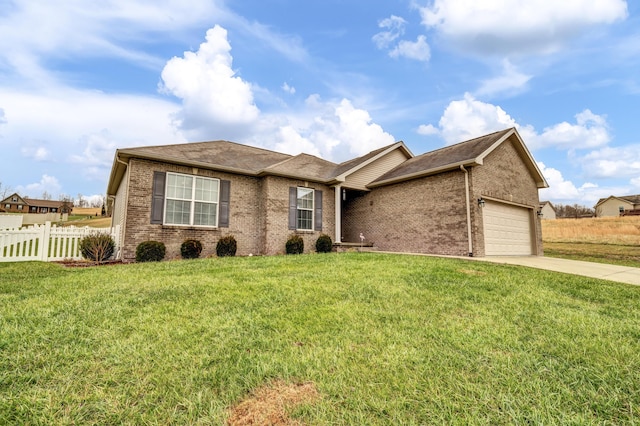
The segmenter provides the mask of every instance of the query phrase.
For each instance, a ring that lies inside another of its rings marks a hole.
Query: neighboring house
[[[541,201],[540,204],[539,209],[540,215],[542,219],[556,219],[556,214],[555,209],[551,202],[547,201]]]
[[[636,211],[640,210],[640,195],[631,195],[627,196],[611,196],[607,198],[603,198],[598,201],[594,208],[596,217],[606,217],[619,216],[623,214],[636,214]]]
[[[25,214],[30,213],[69,213],[72,208],[71,202],[49,200],[31,199],[33,198],[22,197],[16,193],[14,193],[0,202],[0,204],[5,212],[10,213],[21,213]]]
[[[270,255],[284,253],[286,240],[293,233],[303,236],[306,252],[312,251],[319,235],[326,233],[337,243],[360,242],[360,234],[381,250],[466,256],[542,254],[541,228],[537,213],[539,205],[538,190],[548,185],[517,131],[511,128],[418,156],[413,155],[401,141],[346,162],[337,164],[306,154],[294,156],[225,141],[220,141],[120,149],[116,151],[107,190],[113,225],[121,224],[122,258],[133,261],[137,245],[147,239],[165,242],[168,258],[179,257],[181,243],[188,238],[199,239],[204,245],[203,256],[211,255],[219,238],[231,234],[237,239],[239,255]]]

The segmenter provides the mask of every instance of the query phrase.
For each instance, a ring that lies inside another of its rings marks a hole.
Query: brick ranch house
[[[226,141],[220,141],[120,149],[116,151],[107,190],[113,225],[121,224],[122,258],[126,261],[134,259],[136,246],[147,239],[165,242],[168,258],[178,258],[181,243],[190,237],[200,240],[204,247],[203,256],[211,255],[219,238],[231,234],[237,239],[239,255],[271,255],[284,253],[286,240],[293,233],[301,235],[305,242],[305,251],[313,251],[317,237],[325,232],[337,243],[358,242],[360,233],[380,250],[470,256],[509,255],[542,255],[538,189],[549,186],[517,131],[511,128],[417,156],[413,155],[401,141],[338,165],[305,153],[294,156]]]
[[[30,213],[70,213],[72,209],[72,203],[67,201],[32,199],[33,198],[22,197],[16,193],[13,194],[1,201],[0,204],[3,212],[12,213],[21,213],[25,214]]]

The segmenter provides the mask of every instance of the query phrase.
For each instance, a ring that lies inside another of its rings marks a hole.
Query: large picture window
[[[164,224],[218,227],[219,180],[217,179],[185,175],[174,173],[167,173],[166,178],[165,207]]]
[[[297,188],[297,216],[296,227],[300,230],[312,230],[313,228],[314,193],[314,189],[304,188]]]

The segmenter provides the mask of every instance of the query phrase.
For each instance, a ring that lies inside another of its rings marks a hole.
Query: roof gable
[[[608,200],[615,199],[628,203],[635,205],[640,204],[640,195],[618,196],[613,196],[613,195],[608,197],[599,199],[595,206],[593,207],[597,207]]]
[[[1,201],[0,202],[1,203],[3,204],[8,203],[18,203],[27,204],[27,203],[24,198],[19,195],[18,193],[13,193]],[[15,197],[17,197],[17,201],[13,201],[11,200]]]

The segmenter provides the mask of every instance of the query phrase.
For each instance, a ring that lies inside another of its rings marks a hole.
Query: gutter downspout
[[[466,207],[467,221],[468,243],[468,253],[469,257],[473,257],[473,246],[471,230],[472,230],[471,223],[470,201],[469,192],[469,179],[468,170],[463,166],[465,165],[460,165],[460,169],[464,172],[465,176],[465,187]]]

